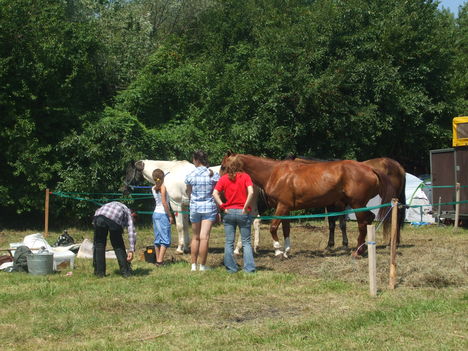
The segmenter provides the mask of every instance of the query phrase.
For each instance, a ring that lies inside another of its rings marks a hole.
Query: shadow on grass
[[[149,275],[152,270],[153,269],[145,268],[140,268],[140,267],[132,270],[132,275],[137,276],[145,276]],[[119,275],[120,275],[120,270],[116,269],[115,271],[114,269],[114,274]]]
[[[216,254],[214,253],[220,254],[224,254],[224,247],[210,247],[209,249],[209,253]]]

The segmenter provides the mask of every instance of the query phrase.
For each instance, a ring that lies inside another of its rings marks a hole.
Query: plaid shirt
[[[210,176],[210,172],[205,166],[199,166],[185,177],[185,183],[192,186],[192,191],[190,201],[190,211],[200,213],[210,213],[218,210],[212,194],[214,187],[219,179],[219,174],[215,172],[211,178]]]
[[[114,201],[106,204],[101,207],[96,211],[94,215],[95,217],[101,215],[115,222],[119,225],[123,227],[127,227],[128,231],[129,238],[130,250],[134,252],[135,250],[136,237],[136,233],[132,217],[131,212],[128,207],[123,204],[119,202]]]

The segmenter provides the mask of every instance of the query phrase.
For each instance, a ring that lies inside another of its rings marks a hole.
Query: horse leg
[[[260,226],[261,221],[259,218],[255,218],[253,222],[254,232],[254,247],[253,249],[256,254],[259,246],[259,242]]]
[[[253,249],[254,253],[257,253],[257,251],[259,244],[260,223],[260,219],[256,218],[253,220],[254,236],[254,242]],[[242,248],[242,241],[240,235],[235,249],[234,250],[234,254],[236,255],[240,255],[240,251]]]
[[[290,221],[288,220],[282,220],[282,227],[284,239],[284,246],[285,250],[283,255],[286,259],[288,257],[287,255],[290,250],[291,250],[290,239]]]
[[[176,251],[177,254],[183,254],[184,252],[184,243],[185,245],[184,237],[185,227],[183,218],[183,214],[179,211],[176,211],[175,214],[176,228],[178,235],[178,245]]]
[[[280,245],[277,233],[278,229],[279,226],[282,221],[281,219],[273,219],[270,226],[270,231],[273,241],[273,246],[275,250],[275,256],[283,255],[283,251],[280,250],[281,245]],[[284,206],[280,204],[278,204],[275,211],[275,216],[283,216],[288,214],[289,213],[289,209]]]
[[[346,226],[346,216],[344,215],[340,216],[339,217],[339,224],[342,234],[342,244],[344,248],[348,248],[348,240]]]
[[[359,234],[357,242],[357,249],[351,255],[356,258],[364,253],[366,249],[364,245],[367,232],[367,225],[371,224],[376,216],[370,211],[366,211],[364,212],[357,212],[356,217],[358,222]]]
[[[278,237],[277,232],[279,225],[281,222],[281,220],[277,219],[273,219],[270,226],[270,231],[273,241],[273,246],[275,250],[275,256],[278,256],[283,254],[283,251],[280,250],[281,245],[280,245]]]
[[[183,245],[184,245],[183,249],[184,253],[188,253],[189,251],[190,240],[189,229],[190,228],[189,223],[189,217],[188,213],[184,213],[182,214],[183,224]]]
[[[335,244],[334,241],[334,235],[336,223],[336,216],[330,216],[328,217],[329,231],[329,237],[327,247],[327,249],[333,248]]]
[[[240,255],[240,251],[242,247],[242,244],[241,237],[239,236],[236,246],[234,250],[234,254],[236,255]]]

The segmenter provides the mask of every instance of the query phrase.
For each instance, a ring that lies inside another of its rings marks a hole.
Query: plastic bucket
[[[39,254],[32,254],[27,256],[27,260],[28,270],[30,274],[35,275],[44,275],[53,273],[53,253],[43,253]]]
[[[155,250],[154,246],[147,246],[145,251],[144,254],[145,261],[149,263],[156,263],[156,257]]]

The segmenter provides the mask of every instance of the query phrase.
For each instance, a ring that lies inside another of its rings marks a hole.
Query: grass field
[[[363,350],[468,350],[468,232],[465,228],[455,231],[450,227],[405,227],[401,246],[398,251],[398,287],[394,290],[387,290],[389,249],[379,245],[377,252],[378,298],[369,297],[367,259],[353,260],[347,250],[324,251],[327,235],[324,223],[320,221],[292,225],[293,252],[289,259],[274,258],[266,224],[262,226],[260,253],[256,257],[258,272],[250,276],[241,272],[230,276],[221,265],[224,240],[222,227],[216,227],[212,234],[209,262],[216,269],[206,272],[189,272],[188,255],[176,256],[172,247],[167,257],[175,262],[163,267],[154,267],[138,256],[133,265],[136,275],[126,280],[118,275],[116,262],[108,260],[108,276],[102,280],[92,276],[91,260],[77,259],[73,275],[67,276],[68,268],[50,276],[34,276],[22,273],[0,273],[0,348],[7,350]],[[16,232],[5,230],[0,233],[0,248],[37,231]],[[152,228],[140,228],[138,239],[139,253],[152,242]],[[69,233],[78,241],[92,237],[91,227],[87,232],[70,228]],[[349,223],[350,244],[355,246],[357,231],[354,223]],[[50,233],[49,239],[52,244],[60,233]]]

